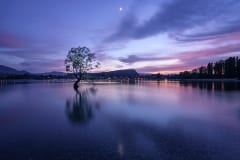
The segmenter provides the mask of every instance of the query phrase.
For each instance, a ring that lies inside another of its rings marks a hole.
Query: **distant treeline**
[[[188,71],[180,72],[179,77],[179,78],[184,79],[195,79],[202,78],[200,79],[209,78],[240,78],[240,59],[237,57],[229,57],[229,58],[225,60],[221,60],[214,63],[208,63],[207,66],[202,66],[198,68],[193,69],[192,71]]]

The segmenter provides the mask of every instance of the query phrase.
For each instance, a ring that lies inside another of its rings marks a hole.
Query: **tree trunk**
[[[76,82],[74,84],[74,89],[78,89],[79,87],[78,83],[79,83],[81,79],[79,77]]]

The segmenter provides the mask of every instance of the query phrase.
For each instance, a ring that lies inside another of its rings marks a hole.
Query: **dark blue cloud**
[[[170,57],[140,57],[136,55],[130,55],[126,58],[119,58],[119,61],[122,62],[129,64],[132,64],[137,62],[146,61],[153,61],[164,60],[168,60],[172,58]]]
[[[164,6],[159,7],[159,10],[148,20],[144,23],[139,25],[137,19],[132,15],[125,18],[120,24],[115,33],[110,36],[107,40],[111,41],[115,41],[125,39],[140,39],[166,32],[171,34],[180,35],[184,36],[184,40],[187,40],[188,36],[191,40],[193,36],[194,37],[202,37],[212,35],[227,33],[235,32],[240,30],[240,13],[239,15],[240,1],[238,0],[174,0],[170,3],[164,4]],[[201,29],[200,30],[187,33],[184,32],[197,27]],[[206,31],[206,28],[210,30]],[[178,37],[179,39],[182,37]]]

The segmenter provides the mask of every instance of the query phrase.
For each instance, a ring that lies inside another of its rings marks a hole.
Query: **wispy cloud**
[[[50,43],[55,45],[49,47],[48,42],[47,40],[43,43],[40,42],[35,40],[36,41],[31,41],[31,40],[25,37],[21,37],[15,34],[11,34],[6,32],[0,32],[0,64],[7,65],[22,70],[32,71],[36,72],[47,71],[51,71],[51,69],[57,70],[61,69],[62,71],[64,68],[64,58],[59,58],[60,52],[61,54],[60,49],[56,42]]]
[[[179,57],[182,60],[195,60],[201,58],[206,58],[206,59],[210,56],[214,56],[226,54],[234,52],[238,52],[239,55],[240,53],[240,44],[238,43],[239,44],[235,44],[227,45],[219,47],[206,49],[195,51],[180,53],[175,56]]]
[[[236,56],[240,56],[240,44],[238,43],[239,44],[234,44],[222,46],[221,47],[211,48],[206,49],[187,52],[178,53],[170,57],[166,57],[166,58],[170,58],[174,59],[174,58],[178,59],[181,63],[172,64],[168,65],[151,65],[151,62],[150,62],[148,66],[147,66],[136,68],[139,72],[165,72],[163,73],[172,72],[177,72],[185,70],[190,70],[196,67],[198,67],[202,65],[206,65],[209,62],[214,62],[222,58],[227,58],[231,53],[235,53]],[[147,61],[158,59],[158,57],[147,59]]]
[[[6,32],[0,32],[0,48],[18,48],[23,47],[24,43],[24,39],[23,41],[22,37],[14,35],[15,34],[11,34]]]
[[[169,60],[172,58],[170,57],[142,57],[135,55],[129,55],[128,57],[124,58],[125,57],[119,58],[120,63],[121,62],[123,62],[128,64],[132,64],[137,62],[150,61],[156,61],[165,60]]]
[[[159,72],[164,74],[173,73],[177,73],[184,70],[190,70],[195,66],[191,65],[188,65],[188,66],[181,64],[173,64],[175,65],[163,66],[148,66],[137,68],[137,71],[140,73],[150,73],[148,72],[155,73],[159,73]]]
[[[236,0],[196,0],[174,0],[164,6],[159,7],[159,10],[149,19],[145,23],[141,24],[138,23],[138,19],[134,15],[128,16],[121,22],[115,33],[106,39],[109,41],[117,41],[125,39],[142,39],[150,36],[154,36],[161,33],[166,32],[170,34],[172,33],[176,35],[184,35],[186,41],[188,37],[190,40],[196,38],[215,35],[235,32],[240,30],[240,18],[239,14],[240,1]]]
[[[64,60],[62,59],[57,59],[53,60],[47,59],[35,59],[37,60],[33,60],[28,62],[24,62],[20,63],[20,68],[31,72],[37,73],[51,71],[65,71],[64,65],[62,64],[64,64]]]

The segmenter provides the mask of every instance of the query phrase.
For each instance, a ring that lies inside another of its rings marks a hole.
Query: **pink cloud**
[[[0,47],[15,48],[22,47],[23,44],[23,40],[19,37],[15,35],[3,32],[0,32]]]
[[[203,50],[185,52],[176,54],[171,57],[171,58],[178,59],[183,63],[179,64],[174,64],[162,66],[148,66],[140,68],[137,68],[137,71],[142,72],[158,73],[156,72],[164,73],[176,73],[187,70],[191,70],[194,68],[199,67],[203,65],[207,65],[207,63],[212,62],[219,60],[219,58],[212,59],[212,56],[217,55],[222,55],[234,52],[236,52],[236,56],[239,56],[240,54],[240,44],[231,44],[233,45],[228,45],[215,48],[211,48]],[[227,54],[225,58],[229,57],[227,56]]]
[[[184,64],[174,64],[176,65],[162,66],[150,66],[139,68],[137,70],[138,72],[143,73],[160,73],[165,74],[174,73],[178,73],[185,70],[191,70],[193,67],[193,65],[188,65],[188,66]]]
[[[218,44],[224,42],[239,41],[240,41],[240,32],[232,32],[234,33],[229,33],[215,36],[211,36],[210,39],[214,39],[212,43],[213,44]]]
[[[191,59],[202,58],[214,55],[218,55],[234,52],[240,52],[240,44],[232,44],[230,45],[222,46],[220,47],[207,49],[203,50],[186,52],[180,53],[176,55],[176,58],[178,58],[182,60],[187,60]]]
[[[21,63],[19,68],[23,70],[28,70],[26,71],[37,73],[37,72],[41,72],[58,71],[65,71],[64,60],[62,59],[49,60],[47,59],[43,59],[39,60],[32,61],[26,62],[28,61]]]

